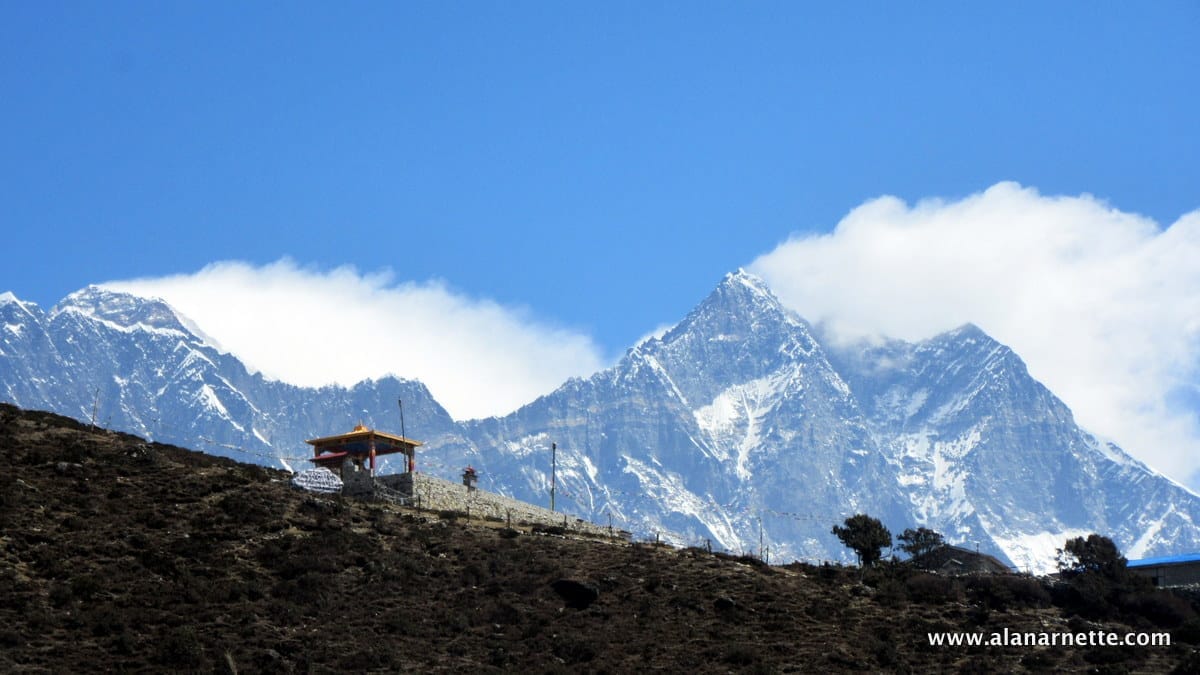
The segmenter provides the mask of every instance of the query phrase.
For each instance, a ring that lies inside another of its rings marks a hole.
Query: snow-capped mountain
[[[669,332],[633,346],[615,366],[585,379],[574,379],[506,417],[454,423],[419,382],[390,378],[346,387],[302,388],[264,379],[215,346],[165,303],[91,288],[75,293],[47,313],[8,294],[0,296],[0,397],[26,407],[46,408],[103,424],[243,459],[302,458],[305,438],[336,432],[359,418],[386,429],[397,428],[396,399],[404,399],[409,435],[425,440],[419,468],[451,479],[468,462],[480,470],[481,485],[538,504],[548,503],[553,442],[558,509],[678,543],[768,553],[772,560],[850,558],[829,529],[847,516],[862,511],[881,518],[895,532],[921,524],[945,533],[948,539],[1002,556],[1021,569],[1047,570],[1065,538],[1093,532],[1108,534],[1132,557],[1200,549],[1200,498],[1077,427],[1067,407],[1030,376],[1018,356],[971,325],[913,344],[898,341],[841,345],[782,306],[761,280],[740,271],[727,276],[707,298]]]
[[[829,532],[831,525],[860,510],[900,523],[906,515],[904,496],[872,438],[856,399],[829,363],[806,323],[784,311],[759,281],[743,274],[729,277],[683,321],[660,338],[648,340],[631,349],[617,365],[586,380],[575,380],[507,417],[468,423],[466,435],[491,471],[518,456],[532,460],[506,489],[527,499],[542,494],[547,481],[549,444],[553,438],[560,448],[558,480],[576,508],[602,523],[609,513],[615,521],[639,531],[661,531],[678,543],[701,544],[706,538],[727,549],[758,552],[760,530],[775,559],[840,556],[841,547]]]
[[[617,365],[586,380],[576,380],[504,418],[467,423],[466,438],[495,474],[520,457],[522,472],[502,487],[529,500],[545,493],[550,440],[559,443],[559,480],[574,498],[576,509],[601,523],[608,512],[640,531],[665,530],[680,544],[711,538],[727,549],[757,551],[760,522],[763,540],[777,558],[847,558],[847,551],[829,532],[831,525],[858,511],[878,516],[896,532],[921,524],[945,533],[950,540],[999,555],[1021,569],[1048,570],[1065,539],[1098,531],[1113,537],[1132,557],[1200,548],[1200,498],[1077,427],[1068,408],[1032,377],[1015,353],[969,325],[917,344],[898,342],[840,346],[781,305],[761,280],[742,272],[727,276],[712,294],[671,331],[632,348]]]
[[[992,541],[1020,568],[1044,569],[1065,539],[1098,531],[1114,538],[1131,559],[1170,549],[1200,549],[1200,498],[1158,474],[1111,444],[1103,443],[1077,426],[1069,409],[1047,389],[1031,377],[1020,357],[971,324],[917,344],[860,345],[833,350],[833,360],[866,410],[873,437],[888,456],[901,487],[906,491],[913,517],[959,541]]]
[[[399,427],[399,399],[404,401],[407,423],[433,436],[454,432],[454,422],[420,382],[388,377],[350,387],[301,388],[250,373],[238,359],[215,348],[189,321],[163,302],[90,287],[70,295],[47,313],[8,294],[0,297],[0,398],[26,408],[46,409],[104,426],[243,460],[277,464],[302,464],[308,449],[303,439],[349,430],[358,419],[387,428]]]

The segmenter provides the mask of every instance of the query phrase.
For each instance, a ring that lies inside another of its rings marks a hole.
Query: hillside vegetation
[[[0,672],[154,671],[281,672],[363,671],[590,672],[797,672],[836,671],[941,672],[1198,672],[1200,633],[1190,601],[1165,593],[1109,611],[1078,612],[1043,582],[1022,577],[948,579],[885,566],[862,575],[857,569],[800,565],[769,567],[749,558],[613,541],[576,539],[490,522],[298,492],[288,487],[287,474],[81,425],[67,418],[0,405],[0,533]],[[930,647],[926,634],[935,631],[1003,632],[1172,630],[1171,647]]]

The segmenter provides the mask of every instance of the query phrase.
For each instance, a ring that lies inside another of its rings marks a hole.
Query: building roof
[[[353,456],[357,462],[360,458],[372,457],[372,468],[374,468],[374,457],[396,453],[402,453],[412,458],[415,454],[415,448],[421,445],[421,442],[367,428],[360,422],[350,433],[307,440],[306,442],[314,447],[314,456],[308,460],[319,465],[338,466],[346,456]]]
[[[1127,567],[1132,568],[1179,564],[1200,562],[1200,553],[1190,553],[1177,555],[1156,557],[1137,560],[1128,560]]]
[[[309,458],[309,461],[320,466],[324,465],[337,466],[341,464],[341,460],[345,458],[349,453],[344,451],[342,452],[326,453]]]
[[[399,445],[407,445],[415,448],[424,444],[422,442],[391,434],[367,428],[360,423],[349,433],[313,439],[307,440],[306,443],[316,446],[333,445],[358,441],[381,440]]]
[[[1012,569],[1000,560],[988,554],[949,544],[944,544],[909,560],[923,569],[950,571],[977,571],[1008,572]]]

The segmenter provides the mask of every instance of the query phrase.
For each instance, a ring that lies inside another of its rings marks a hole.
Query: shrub
[[[235,524],[245,524],[261,520],[270,515],[269,511],[261,501],[249,498],[245,492],[234,492],[224,496],[217,503],[217,507]]]
[[[1122,610],[1144,617],[1160,627],[1173,628],[1180,626],[1190,619],[1196,619],[1196,614],[1188,601],[1168,591],[1160,590],[1148,590],[1124,595],[1118,600]]]
[[[737,562],[757,568],[763,569],[767,569],[770,567],[761,559],[752,555],[743,555],[736,558]]]
[[[156,658],[158,663],[175,668],[202,669],[205,665],[204,651],[194,630],[189,626],[184,626],[174,630],[159,643]]]
[[[568,638],[563,638],[558,640],[553,644],[552,653],[567,664],[585,663],[593,660],[596,656],[596,650],[591,644],[585,641]]]
[[[448,521],[453,522],[460,518],[465,518],[466,514],[460,511],[449,509],[437,511],[438,518]]]
[[[1054,586],[1054,603],[1075,614],[1091,619],[1109,619],[1116,615],[1117,609],[1113,602],[1114,588],[1110,581],[1095,573],[1084,573],[1072,577],[1068,583]]]
[[[11,629],[4,629],[0,631],[0,647],[15,647],[22,643],[21,634]]]
[[[92,636],[105,636],[123,633],[126,628],[124,617],[118,609],[111,605],[104,605],[89,613],[86,617]]]
[[[895,579],[888,578],[880,581],[876,587],[876,600],[882,605],[890,607],[896,607],[903,603],[908,597],[907,590],[905,584]]]
[[[967,588],[973,599],[993,609],[1002,610],[1014,607],[1040,607],[1050,604],[1051,596],[1039,580],[1030,577],[1011,575],[989,575],[969,578],[966,584]]]
[[[723,655],[721,661],[732,666],[746,667],[754,664],[758,659],[757,655],[751,650],[743,646],[735,646]]]
[[[1193,650],[1178,663],[1175,669],[1171,671],[1172,675],[1183,675],[1200,672],[1200,650]]]
[[[844,570],[839,566],[835,566],[824,562],[818,570],[818,578],[829,583],[839,583],[845,580]]]
[[[72,601],[73,595],[70,586],[65,583],[56,582],[51,585],[49,592],[49,600],[52,606],[61,607]]]
[[[906,580],[906,584],[908,596],[912,601],[931,604],[939,604],[961,599],[963,592],[962,584],[954,579],[931,574],[915,574]]]
[[[70,584],[71,594],[75,597],[81,600],[90,600],[93,596],[100,591],[101,587],[100,583],[92,576],[88,575],[81,575],[71,580]]]
[[[1200,645],[1200,618],[1194,617],[1186,621],[1172,632],[1172,641],[1177,642],[1195,645]]]

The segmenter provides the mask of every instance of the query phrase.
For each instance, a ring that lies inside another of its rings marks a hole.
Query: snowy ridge
[[[1044,531],[1013,536],[996,536],[992,538],[1017,570],[1034,574],[1049,574],[1056,571],[1056,551],[1062,548],[1067,540],[1079,537],[1086,537],[1093,532],[1087,529],[1066,529],[1055,531]]]
[[[52,316],[56,318],[65,313],[74,313],[90,320],[101,324],[109,330],[128,333],[137,332],[147,332],[170,337],[183,337],[189,335],[180,329],[164,328],[139,322],[128,325],[123,325],[78,307],[69,306],[56,311]]]
[[[6,291],[0,294],[0,307],[10,306],[14,306],[20,309],[22,313],[36,319],[36,315],[31,308],[36,309],[36,305],[19,300],[11,291]]]
[[[453,481],[468,463],[479,470],[481,485],[535,504],[548,504],[552,443],[557,443],[557,508],[577,516],[684,545],[714,544],[732,551],[756,551],[761,536],[774,560],[851,560],[852,556],[829,532],[831,526],[858,511],[881,518],[895,534],[914,525],[934,528],[958,544],[993,554],[1024,570],[1047,571],[1066,538],[1098,532],[1111,536],[1132,558],[1200,550],[1200,498],[1076,425],[1069,410],[1029,374],[1017,355],[970,324],[918,343],[889,340],[847,345],[829,339],[779,303],[763,281],[741,271],[729,275],[677,325],[632,347],[616,365],[587,379],[576,378],[506,417],[454,422],[419,382],[389,376],[345,387],[303,388],[265,379],[225,352],[167,304],[92,287],[71,295],[47,314],[7,292],[0,296],[0,396],[28,407],[54,410],[139,434],[249,461],[305,470],[311,450],[303,440],[348,429],[361,418],[382,429],[400,432],[397,399],[403,400],[408,435],[426,441],[417,458],[418,469]]]
[[[902,486],[912,489],[911,496],[918,522],[926,523],[960,519],[972,515],[975,510],[967,494],[966,483],[969,469],[962,460],[977,446],[980,440],[980,431],[974,428],[966,437],[949,441],[931,440],[933,433],[929,431],[922,433],[903,436],[899,439],[903,448],[902,463],[903,471],[897,476]]]
[[[801,366],[796,365],[768,376],[730,387],[717,396],[710,404],[696,410],[693,414],[698,425],[712,441],[706,445],[717,459],[724,462],[734,457],[737,476],[744,481],[752,478],[747,463],[749,454],[761,445],[762,421],[777,405],[783,392],[799,378]]]

